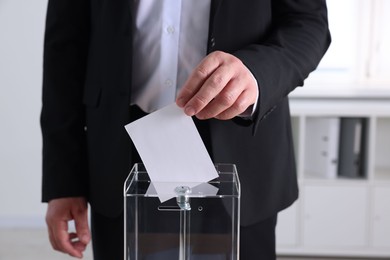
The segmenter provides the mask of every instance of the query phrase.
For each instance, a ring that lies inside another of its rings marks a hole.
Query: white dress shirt
[[[133,0],[133,7],[135,12],[133,48],[132,95],[131,104],[136,104],[144,111],[150,113],[174,102],[178,92],[185,82],[192,71],[207,54],[207,48],[211,0]],[[244,117],[249,117],[254,113],[258,101],[239,116]],[[255,84],[257,84],[257,80],[253,77]]]
[[[207,54],[207,48],[210,8],[211,0],[133,0],[135,13],[134,32],[132,84],[132,104],[137,104],[140,108],[146,112],[152,112],[169,104],[175,101],[177,92],[184,83],[192,71]]]

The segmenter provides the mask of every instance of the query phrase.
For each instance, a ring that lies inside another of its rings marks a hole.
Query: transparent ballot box
[[[124,187],[125,219],[125,260],[173,260],[177,259],[182,260],[234,260],[238,259],[240,204],[240,185],[235,165],[229,164],[215,164],[219,177],[207,183],[199,183],[191,185],[180,183],[166,183],[162,182],[152,183],[143,164],[135,164],[126,180]],[[170,187],[162,190],[161,187]]]

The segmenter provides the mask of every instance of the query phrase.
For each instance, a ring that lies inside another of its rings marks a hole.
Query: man
[[[122,187],[129,170],[139,159],[124,128],[127,123],[172,102],[183,108],[187,116],[193,116],[203,139],[214,162],[228,162],[237,164],[242,188],[240,257],[244,259],[275,259],[275,229],[277,212],[291,205],[298,196],[287,95],[315,69],[330,43],[325,0],[138,0],[102,0],[98,1],[78,0],[49,0],[45,40],[42,123],[43,141],[43,201],[49,202],[46,219],[53,248],[79,258],[91,238],[89,230],[87,201],[91,206],[92,240],[95,259],[123,259],[123,216]],[[75,220],[76,233],[68,233],[67,225],[70,220]]]

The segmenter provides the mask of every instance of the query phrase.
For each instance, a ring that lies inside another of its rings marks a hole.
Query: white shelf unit
[[[279,255],[367,257],[378,257],[390,259],[390,97],[370,98],[359,97],[349,98],[322,98],[294,97],[290,99],[294,141],[296,154],[300,197],[296,203],[279,214],[277,229],[277,251]],[[363,178],[343,178],[333,175],[325,175],[311,174],[312,162],[308,162],[308,158],[312,158],[314,140],[309,139],[315,137],[313,125],[320,123],[318,119],[341,118],[346,117],[366,118],[366,144],[365,173]]]

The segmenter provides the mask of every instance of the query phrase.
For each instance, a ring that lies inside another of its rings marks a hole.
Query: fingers
[[[252,102],[247,100],[251,100],[252,96],[253,95],[248,92],[250,91],[245,91],[241,93],[241,94],[237,99],[234,104],[214,117],[217,119],[222,120],[227,120],[232,118],[243,113],[247,110],[248,106],[247,104],[252,104]]]
[[[74,217],[75,225],[77,236],[80,242],[86,245],[90,242],[90,231],[88,221],[88,211],[83,209],[80,210],[74,213]]]
[[[86,249],[79,246],[74,246],[74,242],[72,240],[78,236],[74,233],[68,233],[68,221],[56,221],[56,218],[47,220],[49,235],[50,242],[53,248],[58,251],[65,253],[78,258],[82,258],[82,252]]]
[[[48,228],[50,243],[55,250],[68,254],[74,257],[81,258],[83,257],[83,251],[85,251],[86,247],[90,240],[90,233],[88,223],[88,211],[87,204],[84,198],[67,198],[65,199],[56,199],[49,202],[46,216],[46,220]],[[68,222],[73,220],[75,221],[76,233],[70,232],[68,230]]]
[[[80,252],[84,252],[87,246],[88,245],[80,241],[77,234],[75,233],[69,233],[72,246],[78,251]]]
[[[195,115],[200,119],[216,118],[221,119],[230,119],[242,113],[251,105],[255,103],[258,89],[257,84],[251,73],[239,59],[229,54],[221,52],[215,52],[206,57],[192,73],[180,92],[176,102],[178,106],[184,108],[185,113],[189,116]]]
[[[54,238],[56,246],[55,250],[65,253],[69,254],[69,255],[74,257],[81,258],[83,257],[82,251],[81,251],[74,247],[72,239],[74,239],[74,235],[69,234],[68,231],[67,227],[67,223],[63,222],[59,223],[57,223],[57,226],[54,226],[53,231]]]
[[[229,75],[227,75],[229,69],[227,66],[223,66],[223,61],[219,55],[214,54],[206,57],[194,70],[180,92],[177,98],[177,106],[184,108],[187,115],[191,116],[198,113],[203,108],[222,90],[222,86],[228,83]],[[203,87],[205,85],[209,86],[207,88]]]
[[[246,108],[244,103],[239,100],[240,95],[242,95],[242,89],[238,87],[238,83],[234,80],[233,80],[227,84],[224,89],[220,90],[222,91],[216,95],[214,99],[209,102],[205,107],[201,109],[201,111],[196,114],[197,118],[202,119],[215,118],[220,119],[224,119],[228,115],[232,115],[232,117],[245,111]],[[229,109],[230,113],[224,113]],[[220,117],[222,113],[224,116]]]

